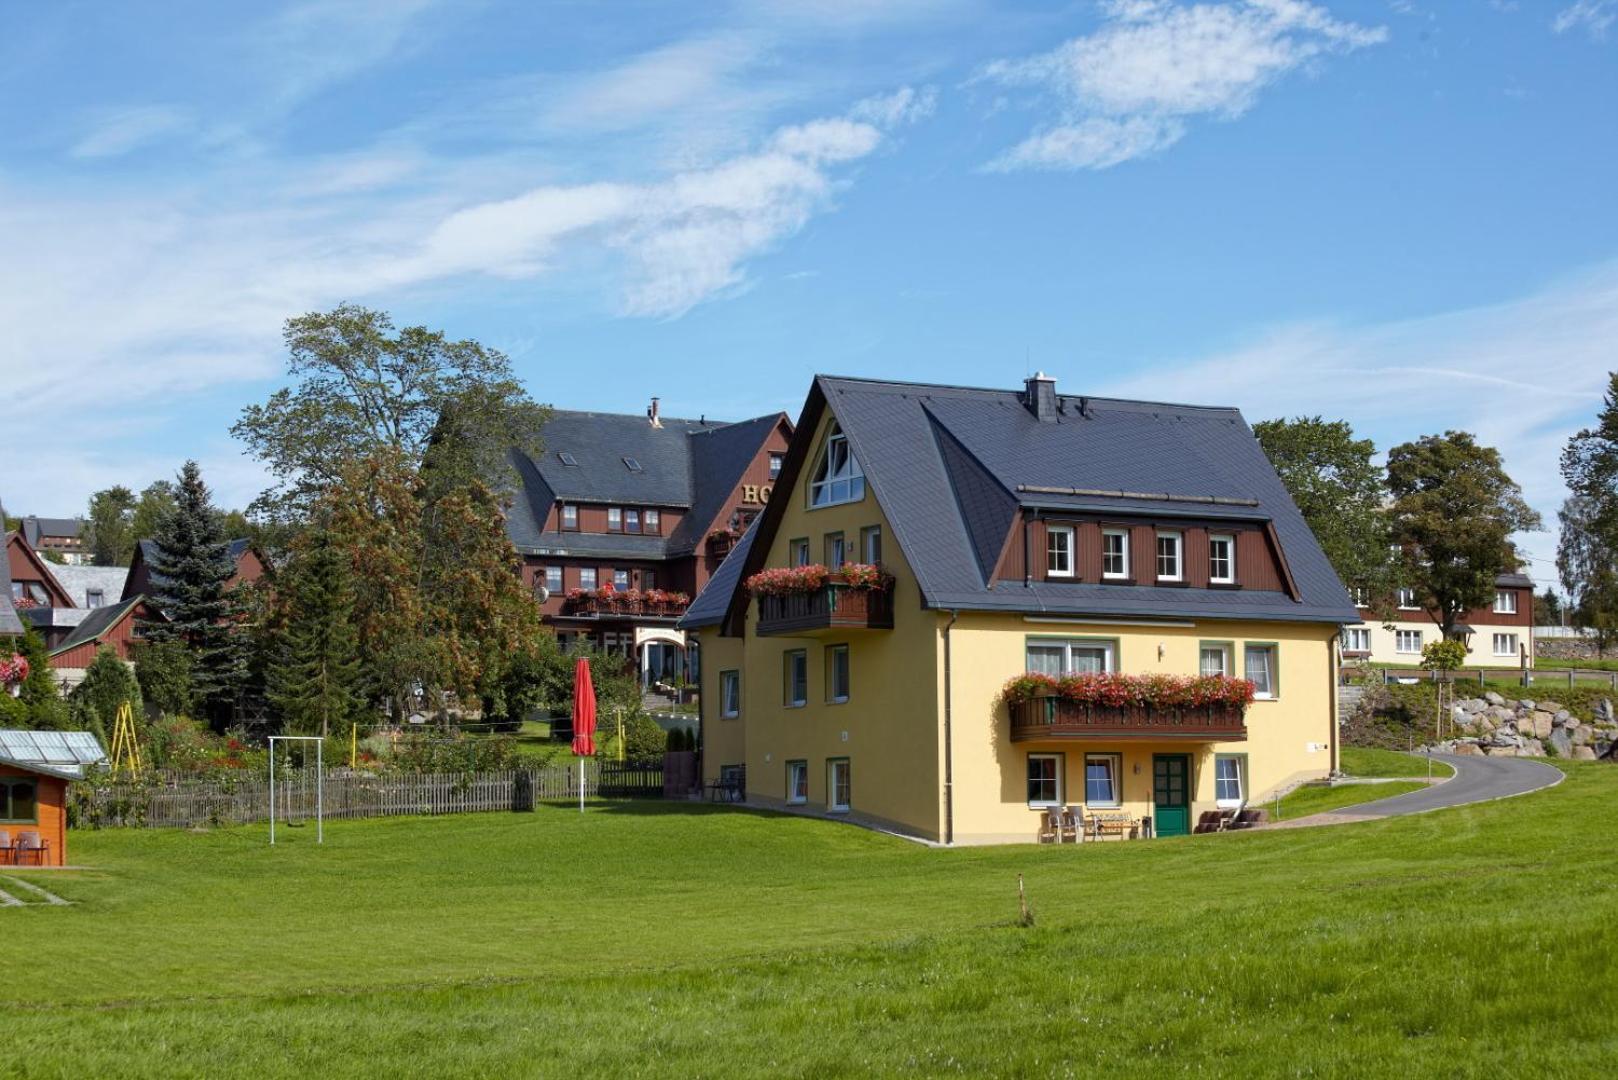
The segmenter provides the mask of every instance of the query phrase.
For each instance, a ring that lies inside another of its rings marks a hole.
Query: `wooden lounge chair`
[[[48,849],[48,841],[43,841],[37,831],[26,830],[19,833],[17,843],[13,853],[13,860],[15,865],[24,865],[26,860],[31,859],[33,865],[44,866]]]
[[[14,862],[14,852],[12,839],[9,830],[0,830],[0,865],[8,865]]]

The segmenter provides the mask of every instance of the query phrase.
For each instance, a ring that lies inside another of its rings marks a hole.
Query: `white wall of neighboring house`
[[[1439,627],[1421,612],[1404,612],[1406,616],[1386,625],[1379,622],[1371,622],[1345,629],[1343,636],[1345,661],[1384,664],[1419,665],[1423,645],[1442,639]],[[1534,643],[1532,627],[1468,621],[1473,630],[1464,666],[1500,668],[1521,666],[1525,651],[1529,667],[1534,663]],[[1369,657],[1356,653],[1357,644],[1368,638],[1370,649]],[[1504,653],[1496,651],[1497,645],[1505,649]]]

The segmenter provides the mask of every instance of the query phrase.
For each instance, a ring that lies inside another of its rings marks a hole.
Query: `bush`
[[[139,685],[130,669],[110,646],[102,646],[87,670],[84,680],[72,692],[69,699],[75,707],[74,725],[92,724],[85,729],[95,731],[105,744],[107,733],[112,730],[121,704],[128,702],[136,719],[144,715]]]
[[[387,765],[407,771],[434,772],[501,771],[516,767],[515,741],[507,736],[473,736],[420,733],[402,735],[393,747]]]
[[[161,642],[142,642],[135,647],[134,656],[136,677],[145,703],[162,714],[170,716],[185,716],[191,712],[193,701],[190,653],[182,642],[176,641]]]

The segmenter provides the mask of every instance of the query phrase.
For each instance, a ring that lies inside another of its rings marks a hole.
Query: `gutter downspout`
[[[945,798],[944,845],[953,846],[953,779],[952,722],[951,629],[958,618],[958,609],[950,609],[950,619],[944,630],[944,708],[943,712],[944,762],[944,794]]]

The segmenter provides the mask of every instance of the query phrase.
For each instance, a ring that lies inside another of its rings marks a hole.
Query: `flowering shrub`
[[[829,583],[846,585],[850,588],[868,590],[885,590],[891,587],[893,580],[879,565],[850,563],[832,571],[817,563],[796,567],[767,569],[751,576],[745,582],[747,589],[755,595],[789,595],[814,592]]]
[[[26,680],[30,671],[28,660],[23,655],[14,655],[8,660],[0,660],[0,685],[10,685],[19,684]]]
[[[1219,676],[1127,675],[1111,673],[1091,673],[1067,675],[1059,678],[1039,673],[1026,673],[1012,678],[1003,686],[1002,695],[1009,703],[1018,703],[1038,697],[1055,696],[1074,704],[1089,707],[1201,708],[1232,707],[1243,708],[1253,700],[1254,686],[1248,680]]]
[[[592,591],[581,588],[574,588],[567,591],[566,595],[566,599],[571,602],[576,603],[581,602],[593,596]]]

